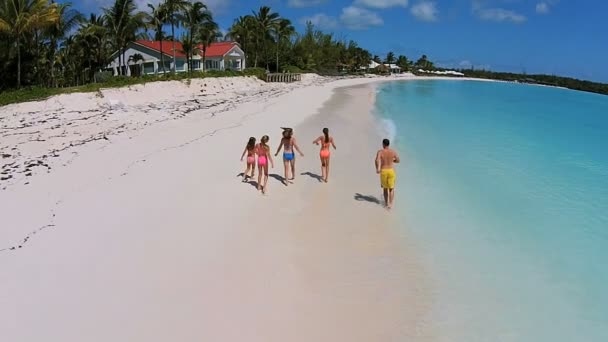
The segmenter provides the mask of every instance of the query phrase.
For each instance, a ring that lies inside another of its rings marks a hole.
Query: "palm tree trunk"
[[[279,45],[280,40],[279,39],[277,43],[276,58],[276,72],[278,73],[280,72],[279,65],[279,53],[280,43]]]
[[[18,64],[17,69],[18,67],[17,74],[17,88],[19,89],[21,86],[21,62],[20,43],[20,37],[17,37],[17,54]]]
[[[202,60],[203,64],[202,71],[205,72],[206,70],[206,46],[203,46],[203,58]]]
[[[40,72],[40,52],[39,35],[39,31],[35,29],[35,34],[36,54],[36,76],[38,85],[40,85],[41,81]]]
[[[51,59],[50,63],[51,67],[50,73],[51,79],[51,86],[53,87],[57,87],[57,83],[55,77],[55,58],[54,54],[55,46],[54,40],[51,40]]]
[[[172,44],[173,52],[173,73],[177,72],[176,71],[176,55],[175,40],[174,23],[173,19],[171,24],[172,32],[172,38],[173,46]]]
[[[257,68],[258,66],[258,56],[259,44],[259,40],[256,36],[256,45],[255,50],[254,48],[255,54],[254,67]]]
[[[122,52],[122,54],[123,58],[122,58],[124,66],[124,76],[127,76],[127,73],[128,63],[125,58],[126,51],[126,47],[123,47]]]
[[[160,48],[160,52],[161,56],[160,57],[162,67],[163,75],[166,72],[165,67],[164,59],[163,46],[163,42],[162,37],[161,35]]]

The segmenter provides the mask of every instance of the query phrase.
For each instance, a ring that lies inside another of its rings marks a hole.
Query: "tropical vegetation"
[[[562,87],[571,89],[596,93],[601,94],[608,95],[608,84],[589,81],[576,79],[574,78],[551,75],[538,75],[522,74],[502,72],[496,72],[485,70],[468,69],[458,70],[468,77],[492,79],[525,83],[540,84],[550,86]]]
[[[230,40],[238,42],[247,55],[249,66],[260,67],[273,72],[302,71],[332,72],[338,69],[356,71],[367,65],[371,54],[353,41],[345,41],[316,29],[312,24],[308,24],[303,32],[297,33],[291,21],[265,5],[260,8],[236,19],[225,35],[221,31],[211,12],[203,1],[170,0],[154,1],[141,10],[136,0],[115,0],[99,12],[87,16],[75,10],[72,3],[59,4],[52,0],[0,0],[0,90],[36,87],[65,88],[107,81],[108,74],[103,72],[115,57],[118,62],[118,75],[140,75],[141,71],[135,63],[143,57],[136,55],[126,59],[125,52],[132,41],[143,39],[173,42],[171,52],[161,51],[160,71],[164,74],[175,69],[169,69],[166,55],[173,56],[177,53],[176,45],[179,41],[187,60],[189,74],[193,75],[193,55],[201,54],[204,69],[207,49],[215,41]],[[161,50],[168,47],[161,43]]]

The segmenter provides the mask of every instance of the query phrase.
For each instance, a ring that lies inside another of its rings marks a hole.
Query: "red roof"
[[[237,45],[235,42],[220,42],[216,43],[213,43],[207,47],[206,52],[206,57],[221,57],[228,53],[233,47]],[[144,46],[150,49],[160,52],[161,42],[159,41],[155,41],[139,40],[135,42],[140,45]],[[162,41],[163,53],[170,56],[173,56],[173,41]],[[175,41],[175,47],[176,51],[175,52],[176,57],[181,57],[185,58],[186,56],[183,52],[183,47],[181,42]],[[202,50],[202,45],[199,45],[198,48]],[[202,51],[200,53],[202,56]]]
[[[225,55],[236,45],[238,45],[234,42],[220,42],[216,43],[213,43],[207,47],[206,52],[206,57],[220,57]],[[197,46],[201,52],[200,54],[202,55],[202,45]]]

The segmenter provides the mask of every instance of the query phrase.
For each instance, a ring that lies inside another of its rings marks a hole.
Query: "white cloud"
[[[354,5],[358,5],[373,8],[378,8],[382,9],[401,6],[402,7],[407,7],[408,3],[408,0],[355,0]]]
[[[511,21],[509,22],[520,23],[524,22],[528,19],[525,16],[520,14],[513,11],[500,8],[487,8],[485,9],[479,9],[475,12],[480,19],[484,20],[500,22]]]
[[[350,6],[342,9],[342,13],[340,17],[340,21],[343,25],[349,29],[354,30],[360,30],[368,28],[374,26],[382,26],[384,23],[383,19],[376,13],[359,7]]]
[[[312,16],[304,17],[299,20],[300,23],[305,24],[308,22],[310,22],[316,27],[320,29],[333,29],[338,26],[338,22],[336,18],[327,15],[323,13],[319,13]]]
[[[536,5],[536,13],[541,14],[545,14],[549,12],[549,6],[548,4],[544,2],[541,2]]]
[[[411,12],[417,19],[430,22],[437,21],[438,10],[435,2],[427,1],[421,1],[415,5],[411,8]]]
[[[501,22],[506,22],[521,23],[526,21],[527,19],[525,16],[514,11],[501,8],[489,8],[485,6],[488,5],[488,1],[480,0],[472,0],[472,10],[474,14],[478,17],[483,20]]]
[[[288,2],[288,6],[291,7],[302,8],[307,7],[311,7],[320,5],[326,2],[328,0],[289,0]]]

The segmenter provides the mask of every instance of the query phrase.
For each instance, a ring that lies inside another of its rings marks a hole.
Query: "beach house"
[[[139,40],[129,44],[124,53],[124,62],[120,63],[120,58],[123,58],[118,51],[111,56],[111,62],[106,69],[112,71],[114,75],[145,75],[160,74],[172,71],[175,65],[176,72],[187,72],[187,58],[181,42],[175,42],[175,60],[173,60],[174,50],[173,51],[174,41],[155,41]],[[207,46],[203,58],[203,49],[201,45],[197,46],[191,64],[193,70],[198,71],[219,70],[217,71],[230,70],[243,71],[246,66],[245,53],[237,42],[217,42]],[[161,49],[164,57],[164,69],[161,60]],[[119,71],[122,63],[123,72]]]
[[[393,73],[395,74],[402,73],[402,68],[398,66],[395,64],[381,64],[371,60],[368,66],[363,66],[362,65],[361,70],[365,70],[369,72],[374,71],[382,73]]]

